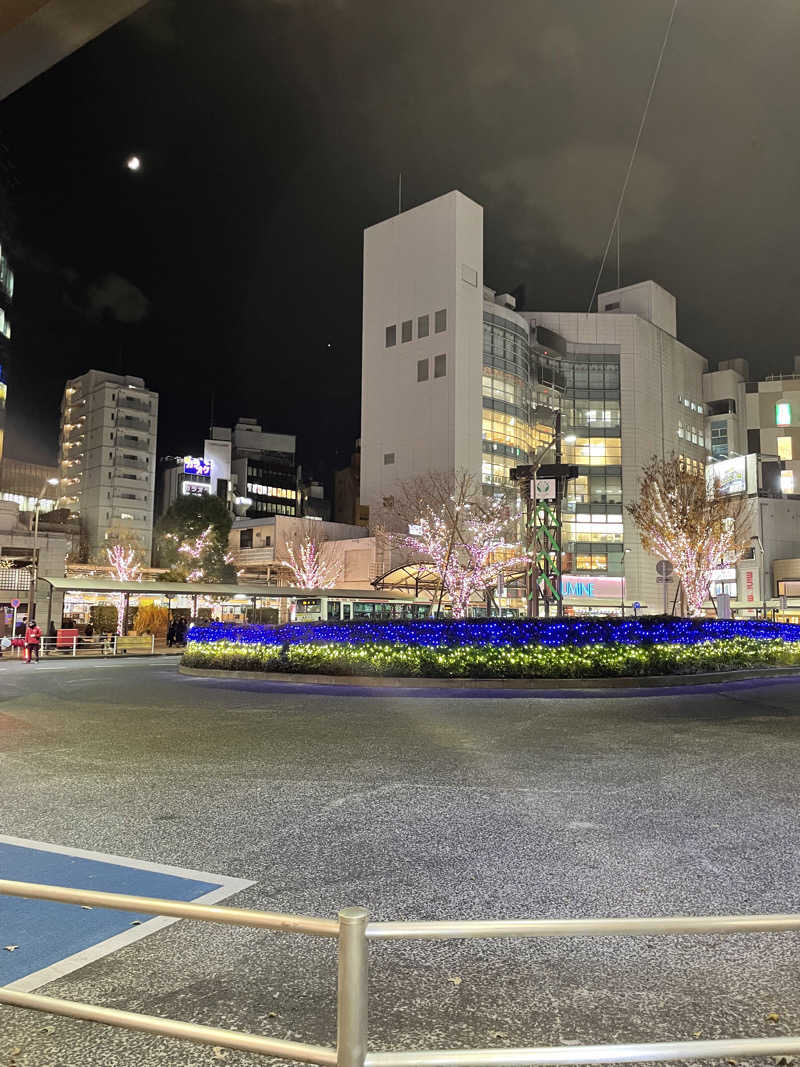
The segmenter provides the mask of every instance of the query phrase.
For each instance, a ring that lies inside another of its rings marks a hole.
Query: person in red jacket
[[[42,632],[35,620],[29,622],[25,632],[26,662],[32,662],[34,656],[37,663],[39,662],[39,654]]]

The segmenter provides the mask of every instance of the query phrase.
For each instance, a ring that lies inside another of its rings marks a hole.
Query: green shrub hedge
[[[456,678],[569,678],[691,674],[778,665],[800,665],[800,643],[773,639],[732,638],[691,645],[659,644],[644,647],[615,644],[549,647],[540,645],[516,646],[471,646],[436,648],[391,644],[344,645],[340,644],[291,645],[283,649],[273,646],[227,642],[191,643],[181,661],[188,667],[329,675]]]

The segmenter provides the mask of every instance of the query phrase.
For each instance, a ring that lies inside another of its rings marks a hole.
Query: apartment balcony
[[[127,415],[121,415],[117,421],[117,425],[119,429],[124,430],[128,429],[131,430],[150,432],[150,418],[139,417]]]
[[[150,466],[141,459],[137,458],[127,458],[118,452],[117,453],[114,461],[115,469],[123,470],[145,474],[149,480]]]
[[[119,401],[119,408],[143,413],[151,414],[152,409],[150,402],[146,402],[132,397],[120,396]]]
[[[151,448],[149,440],[143,440],[140,438],[134,438],[129,436],[124,433],[118,432],[116,440],[117,445],[131,451],[137,451],[150,454]]]

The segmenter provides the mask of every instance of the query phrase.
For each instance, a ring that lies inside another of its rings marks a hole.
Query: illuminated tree
[[[179,497],[168,510],[156,527],[156,554],[160,566],[167,568],[167,580],[195,582],[220,582],[235,583],[237,577],[228,548],[228,537],[233,521],[223,501],[217,496],[206,495],[198,497]]]
[[[502,574],[519,568],[527,561],[516,542],[513,529],[516,518],[504,497],[483,497],[470,474],[462,472],[454,476],[433,474],[402,485],[396,514],[405,522],[406,530],[388,533],[392,542],[428,564],[437,575],[440,583],[439,608],[444,594],[449,597],[454,617],[465,617],[472,601],[483,598]]]
[[[297,587],[307,589],[333,588],[341,578],[343,569],[342,561],[332,556],[332,550],[323,551],[326,544],[325,538],[313,530],[307,530],[298,537],[287,539],[285,543],[286,557],[286,564],[290,572],[293,582]]]
[[[169,579],[190,582],[229,581],[234,580],[233,555],[220,544],[218,536],[213,526],[209,525],[197,536],[182,540],[174,533],[165,533],[164,540],[173,542],[175,547],[176,561],[168,573]]]
[[[106,552],[113,577],[120,582],[141,582],[141,568],[137,560],[136,551],[132,548],[117,544]],[[117,633],[121,635],[125,632],[125,613],[126,595],[121,592],[116,594],[114,598],[117,610]]]
[[[626,506],[636,525],[645,549],[671,563],[683,589],[689,615],[698,617],[708,596],[712,571],[724,564],[731,565],[742,557],[749,544],[741,535],[745,515],[745,505],[742,499],[722,492],[718,481],[707,481],[703,471],[688,471],[680,458],[673,455],[667,460],[652,459],[643,471],[638,500]]]

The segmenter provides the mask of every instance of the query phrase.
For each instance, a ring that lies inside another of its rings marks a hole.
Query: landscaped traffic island
[[[682,619],[647,617],[638,619],[480,620],[424,620],[409,622],[298,623],[273,628],[255,625],[214,624],[190,630],[182,665],[192,668],[311,675],[440,678],[590,678],[660,675],[682,675],[781,666],[800,666],[800,626],[757,620]]]

